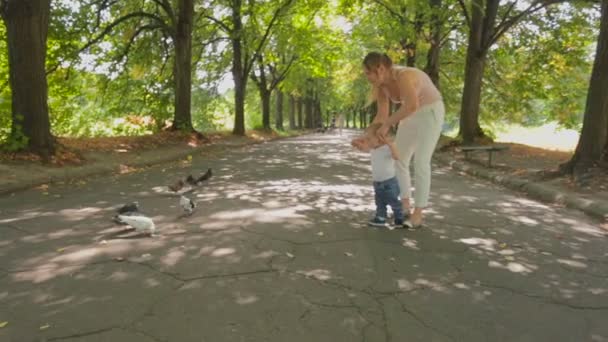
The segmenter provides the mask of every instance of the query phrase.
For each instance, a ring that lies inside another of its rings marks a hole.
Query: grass
[[[536,127],[526,127],[518,125],[508,125],[494,131],[495,137],[495,142],[521,144],[548,150],[564,152],[574,152],[579,139],[579,132],[575,130],[561,128],[555,123],[549,123],[544,125]],[[450,137],[455,137],[458,132],[458,127],[442,133]]]
[[[568,152],[574,151],[579,139],[579,132],[574,130],[559,128],[554,122],[537,127],[525,127],[513,125],[505,127],[504,131],[496,132],[496,137],[495,141],[507,143],[517,143],[549,150]]]

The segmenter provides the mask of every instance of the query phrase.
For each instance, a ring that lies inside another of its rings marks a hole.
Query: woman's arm
[[[394,160],[399,160],[399,153],[397,148],[395,142],[386,136],[380,136],[379,138],[380,142],[381,142],[388,145],[391,152],[391,155]]]
[[[377,113],[372,123],[382,123],[386,122],[389,118],[389,100],[385,92],[381,88],[377,88],[373,91],[375,91],[375,97],[377,104]]]

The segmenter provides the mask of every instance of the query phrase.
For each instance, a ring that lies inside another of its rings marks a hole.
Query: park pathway
[[[373,197],[367,155],[350,149],[349,134],[313,134],[241,148],[223,154],[207,155],[114,177],[101,177],[0,197],[0,342],[56,341],[169,342],[278,341],[292,342],[409,341],[608,341],[608,239],[598,223],[576,211],[542,204],[496,186],[438,167],[434,169],[432,204],[425,227],[414,231],[370,229],[365,222],[373,211]],[[194,170],[196,174],[212,167],[213,178],[193,194],[199,206],[193,216],[181,218],[177,198],[166,193],[164,186]],[[124,231],[110,220],[115,206],[137,199],[144,212],[155,220],[159,236],[151,238]]]

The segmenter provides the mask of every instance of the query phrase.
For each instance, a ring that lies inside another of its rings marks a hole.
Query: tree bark
[[[265,87],[260,87],[259,91],[260,91],[261,100],[262,104],[262,117],[263,129],[266,130],[271,130],[270,123],[270,108],[271,92]]]
[[[314,116],[313,107],[313,90],[309,88],[306,93],[306,96],[304,101],[305,121],[305,127],[309,129],[314,128],[314,121],[313,114]]]
[[[414,36],[411,40],[403,39],[403,47],[405,48],[407,56],[406,65],[410,67],[415,67],[417,58],[417,42],[423,28],[423,23],[421,9],[417,7],[414,22],[414,32],[415,30]]]
[[[485,57],[480,57],[475,53],[467,53],[467,59],[465,67],[465,80],[462,99],[460,118],[460,133],[464,144],[471,144],[480,138],[485,136],[479,124],[479,113],[481,97],[482,81],[485,64]]]
[[[314,115],[316,119],[316,123],[318,127],[318,124],[323,122],[322,114],[321,109],[321,103],[319,99],[318,98],[318,94],[315,98],[314,103]]]
[[[296,102],[297,100],[297,125],[298,129],[302,129],[304,127],[303,108],[304,103],[303,102],[303,98],[301,97],[297,97]]]
[[[427,64],[425,68],[425,71],[429,76],[437,88],[439,88],[439,61],[441,46],[441,35],[442,23],[439,16],[439,12],[442,4],[442,0],[429,0],[430,6],[432,12],[430,25],[431,35],[430,47],[427,54]]]
[[[486,136],[479,125],[479,115],[483,74],[484,72],[487,53],[489,46],[489,38],[492,34],[498,5],[498,0],[474,0],[471,9],[471,20],[465,68],[465,76],[461,107],[460,120],[460,133],[464,144],[472,144],[477,140]]]
[[[606,152],[608,128],[608,0],[602,0],[602,15],[600,23],[600,31],[597,42],[595,59],[590,80],[582,129],[580,137],[574,154],[570,161],[562,166],[562,171],[572,173],[576,176],[581,176],[585,174],[588,169],[598,164],[604,157]]]
[[[194,0],[180,0],[174,40],[175,44],[174,78],[175,84],[175,109],[173,125],[173,129],[192,131],[193,129],[191,113],[191,78],[192,72],[191,68],[192,58],[192,38],[194,7]]]
[[[9,79],[12,97],[12,127],[11,134],[13,139],[26,138],[27,142],[23,141],[25,147],[43,156],[48,156],[54,153],[55,149],[54,140],[51,131],[48,109],[48,89],[45,70],[46,46],[50,12],[50,0],[6,0],[0,2],[0,13],[6,25],[9,62]]]
[[[296,101],[294,96],[293,95],[289,95],[289,129],[292,130],[296,129],[295,114]]]
[[[276,91],[276,119],[275,125],[277,130],[284,130],[283,123],[283,101],[284,95],[282,91],[278,89]]]
[[[231,37],[231,39],[233,50],[232,73],[235,85],[235,121],[233,131],[233,135],[245,135],[244,108],[247,81],[247,77],[244,73],[243,57],[241,36],[242,36],[243,27],[241,15],[241,10],[242,0],[234,0],[232,16],[233,30]]]

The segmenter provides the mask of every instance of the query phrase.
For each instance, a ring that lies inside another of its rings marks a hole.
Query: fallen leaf
[[[188,161],[192,161],[192,155],[188,155],[187,158]]]
[[[504,249],[505,247],[506,249],[507,245],[506,243],[501,243],[499,246],[499,247]]]
[[[46,324],[42,326],[40,326],[40,330],[44,330],[50,328],[50,324]]]
[[[324,234],[325,233],[321,231],[316,234],[319,236],[323,236]]]
[[[292,258],[296,257],[292,254],[288,252],[285,253],[287,257]]]
[[[391,257],[388,259],[392,262],[395,262],[397,260],[393,257]]]
[[[151,256],[151,254],[147,253],[145,254],[143,254],[142,257],[146,258]]]
[[[505,256],[505,259],[509,261],[514,261],[515,259],[514,257],[510,256]]]
[[[41,194],[46,196],[50,194],[47,192],[44,192]]]
[[[57,249],[57,252],[61,253],[62,252],[67,249],[65,248],[67,247],[64,247]]]
[[[8,325],[8,322],[6,321],[2,322],[0,322],[0,328],[3,328]]]
[[[345,252],[344,254],[349,257],[352,257],[353,255],[353,254],[349,252]]]

